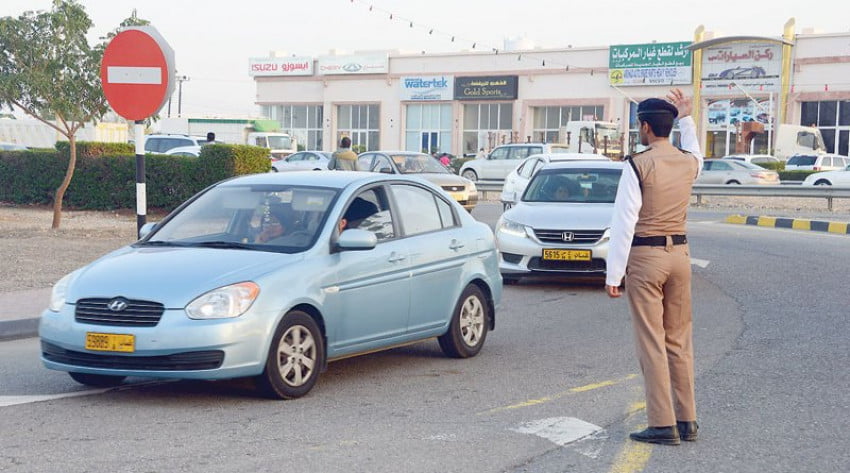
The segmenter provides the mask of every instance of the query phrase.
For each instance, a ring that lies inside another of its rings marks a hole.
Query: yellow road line
[[[610,470],[610,473],[633,473],[643,471],[646,467],[651,456],[652,448],[651,444],[627,440],[621,451],[618,454]],[[627,412],[628,418],[645,409],[646,403],[642,401],[633,403],[629,408]],[[640,429],[647,427],[643,425],[636,428]]]
[[[535,406],[561,398],[565,396],[589,391],[606,387],[613,386],[632,379],[636,378],[638,374],[630,374],[620,379],[605,381],[572,388],[566,391],[537,399],[533,399],[510,405],[495,408],[478,413],[478,415],[485,414],[490,414],[509,410]]]

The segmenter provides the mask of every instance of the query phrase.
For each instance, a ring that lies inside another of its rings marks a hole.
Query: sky
[[[269,56],[272,50],[279,54],[320,57],[333,49],[343,52],[386,50],[415,53],[458,52],[463,50],[503,48],[505,39],[524,37],[540,49],[691,40],[699,24],[718,36],[733,35],[780,36],[787,19],[794,17],[798,34],[808,27],[826,33],[850,31],[850,24],[840,2],[831,0],[693,1],[649,0],[632,1],[504,0],[234,0],[79,0],[94,23],[88,38],[92,45],[136,10],[138,17],[149,20],[175,51],[177,74],[190,77],[182,86],[181,115],[197,117],[242,117],[259,115],[254,84],[248,73],[248,58]],[[49,10],[51,0],[1,0],[0,17],[21,15],[26,10]],[[176,87],[170,116],[177,115],[177,91]]]

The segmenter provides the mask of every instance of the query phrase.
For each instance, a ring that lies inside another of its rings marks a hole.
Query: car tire
[[[70,377],[77,382],[84,385],[95,387],[115,387],[121,385],[126,378],[126,376],[121,376],[105,375],[74,372],[69,372]]]
[[[463,291],[457,303],[447,332],[438,338],[439,345],[446,356],[454,358],[467,358],[475,356],[481,349],[485,341],[489,328],[489,314],[490,310],[489,303],[481,289],[474,284],[470,284]]]
[[[324,365],[325,354],[323,337],[317,322],[308,314],[301,311],[293,311],[284,316],[276,330],[269,349],[264,372],[256,378],[258,387],[263,394],[274,399],[292,399],[304,396],[313,388]]]
[[[477,173],[473,170],[469,169],[467,169],[462,172],[461,176],[471,181],[476,182],[478,179]]]
[[[819,186],[830,186],[833,184],[829,181],[824,179],[821,179],[814,183],[814,185]]]

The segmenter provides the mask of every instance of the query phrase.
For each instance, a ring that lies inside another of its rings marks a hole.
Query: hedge
[[[170,211],[196,193],[209,185],[232,176],[270,171],[267,149],[251,146],[222,144],[202,147],[200,158],[149,154],[145,158],[147,207]],[[134,209],[136,203],[134,146],[129,144],[80,142],[77,147],[78,154],[74,175],[63,201],[63,206],[76,209],[95,210]],[[56,188],[60,185],[67,169],[69,158],[67,142],[59,142],[56,151],[26,151],[0,152],[0,201],[18,204],[52,204]]]

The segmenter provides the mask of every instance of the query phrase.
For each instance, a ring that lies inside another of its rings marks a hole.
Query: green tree
[[[52,10],[35,12],[27,11],[17,18],[11,17],[0,18],[0,102],[18,108],[55,129],[69,140],[70,146],[70,160],[63,180],[55,192],[52,228],[59,228],[62,214],[62,200],[73,176],[76,163],[76,133],[85,123],[99,120],[108,110],[99,75],[103,47],[90,47],[86,35],[93,23],[82,6],[74,0],[53,0]]]

